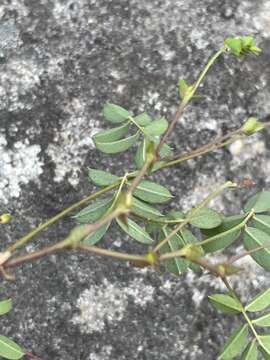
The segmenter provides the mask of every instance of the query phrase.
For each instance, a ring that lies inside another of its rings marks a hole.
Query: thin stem
[[[146,260],[145,256],[141,255],[136,255],[123,253],[105,249],[100,248],[93,246],[89,246],[82,244],[80,245],[79,245],[77,249],[98,255],[114,258],[119,260],[130,261],[146,261]]]
[[[254,212],[253,210],[248,213],[246,217],[242,222],[226,231],[211,237],[196,243],[196,245],[204,245],[209,243],[221,237],[228,235],[233,232],[234,232],[243,228],[250,219],[251,218],[254,216]]]
[[[106,193],[115,188],[119,185],[119,182],[116,182],[116,183],[108,186],[94,193],[79,201],[67,208],[62,211],[44,223],[40,225],[24,236],[17,241],[15,243],[8,247],[6,251],[13,252],[26,243],[35,236],[45,229],[50,225],[56,222],[72,211],[76,209],[81,206],[86,204],[92,200],[94,200],[105,193]]]
[[[147,172],[148,168],[150,167],[152,162],[150,162],[146,161],[143,166],[140,170],[135,178],[132,183],[128,190],[128,193],[131,194],[132,194],[135,189],[139,184],[140,183]]]
[[[167,130],[160,141],[159,145],[157,147],[156,152],[157,158],[159,155],[159,153],[162,147],[165,143],[168,138],[183,114],[186,107],[189,103],[200,85],[204,79],[207,73],[211,67],[220,55],[224,53],[225,49],[226,48],[222,48],[211,58],[210,59],[206,65],[192,89],[184,98],[179,107],[174,117]]]
[[[188,104],[188,101],[185,101],[183,100],[180,105],[174,117],[167,130],[161,139],[156,149],[156,154],[158,159],[159,155],[159,153],[161,149],[165,143],[167,139],[168,138],[184,112],[185,109]]]
[[[221,277],[221,279],[231,295],[241,304],[241,310],[242,314],[249,326],[259,344],[262,345],[260,338],[253,325],[252,322],[247,313],[245,310],[244,306],[242,304],[240,299],[233,288],[231,286],[228,281],[226,277]]]
[[[222,55],[226,50],[224,47],[222,48],[212,56],[207,64],[203,70],[201,74],[193,87],[193,90],[190,96],[192,98],[200,85],[204,79],[209,70],[220,55]]]
[[[73,248],[69,246],[65,240],[64,240],[52,246],[46,247],[40,250],[24,255],[18,256],[14,258],[9,260],[4,264],[4,269],[9,268],[16,267],[23,264],[35,261],[46,256],[67,250],[73,250]],[[136,255],[123,253],[91,246],[81,244],[74,249],[79,250],[86,252],[113,258],[126,261],[142,261],[147,262],[146,256],[140,255]]]
[[[142,127],[136,122],[134,118],[130,116],[128,119],[131,121],[129,122],[132,122],[142,133],[142,134],[146,135],[144,131],[143,127]]]
[[[165,245],[173,236],[185,226],[189,223],[192,218],[196,213],[198,211],[209,203],[216,197],[222,193],[226,188],[236,187],[237,185],[229,181],[220,186],[217,190],[216,190],[207,196],[204,200],[188,213],[186,219],[179,225],[174,229],[173,229],[169,235],[158,244],[157,245],[153,251],[155,252],[159,251],[161,247]]]
[[[270,247],[270,243],[269,243],[257,247],[238,255],[234,256],[226,262],[229,265],[234,263],[235,262],[236,262],[242,258],[248,256],[261,250],[263,250]]]

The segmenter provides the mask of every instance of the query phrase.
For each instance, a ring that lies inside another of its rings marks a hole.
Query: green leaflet
[[[138,124],[140,126],[144,126],[149,125],[152,121],[151,117],[146,113],[145,112],[140,114],[135,117],[134,118],[134,122]]]
[[[0,316],[5,314],[9,312],[12,308],[12,301],[11,299],[7,299],[7,300],[0,301]]]
[[[111,223],[112,222],[109,222],[103,225],[97,230],[93,233],[92,233],[86,237],[83,241],[84,244],[87,245],[94,245],[100,241],[103,237],[107,231]]]
[[[228,360],[232,359],[239,354],[246,345],[247,344],[248,330],[248,324],[246,324],[235,331],[233,333],[227,341],[218,359],[221,360]]]
[[[143,180],[137,187],[134,191],[134,195],[140,199],[150,203],[163,203],[168,201],[173,197],[169,191],[163,186],[147,180]]]
[[[135,164],[138,169],[141,169],[143,166],[146,160],[146,154],[147,142],[145,138],[138,147],[135,156]]]
[[[270,288],[268,289],[263,291],[256,296],[245,308],[246,311],[253,312],[257,312],[263,310],[268,306],[270,305]]]
[[[260,327],[270,327],[270,315],[269,313],[267,314],[262,316],[252,321],[253,324]]]
[[[103,130],[93,136],[93,141],[96,142],[102,142],[100,143],[107,142],[112,142],[118,140],[122,138],[128,133],[130,125],[129,123],[126,123],[118,127],[116,127],[111,129]]]
[[[190,224],[196,227],[203,229],[209,229],[214,228],[218,226],[222,223],[222,219],[218,212],[212,209],[208,208],[202,208],[195,212],[190,221]]]
[[[182,258],[178,257],[167,261],[165,263],[166,272],[167,271],[174,274],[178,276],[187,271],[189,265],[188,261]],[[160,250],[160,254],[170,253],[181,249],[186,244],[182,237],[178,235],[174,235],[165,245],[162,246]],[[163,234],[161,235],[159,240],[161,241],[170,234],[171,230],[167,228],[163,228],[162,231]]]
[[[145,134],[146,134],[149,136],[159,136],[163,134],[167,129],[168,127],[168,123],[166,119],[165,118],[161,118],[161,119],[153,121],[151,124],[147,125],[144,129]]]
[[[158,210],[144,202],[139,200],[134,197],[133,196],[131,212],[132,211],[135,214],[141,217],[151,220],[155,219],[154,220],[158,218],[163,217],[163,214]]]
[[[179,93],[180,99],[182,99],[183,100],[186,94],[190,87],[186,82],[184,79],[179,79],[178,85],[179,87]]]
[[[4,336],[1,336],[0,334],[0,356],[1,356],[6,359],[15,360],[21,359],[24,355],[25,353],[21,348],[21,347],[11,340]]]
[[[246,216],[247,215],[236,215],[232,216],[223,218],[221,225],[215,228],[203,230],[203,234],[207,235],[208,237],[202,245],[204,251],[209,253],[224,249],[230,245],[239,237],[241,233],[241,229],[235,229],[238,225],[242,223]]]
[[[82,224],[91,223],[89,222],[94,222],[102,217],[110,207],[112,205],[113,199],[112,197],[108,197],[110,198],[105,198],[87,206],[87,207],[83,209],[74,216],[73,217],[75,220]]]
[[[257,360],[258,358],[258,353],[256,339],[254,339],[254,340],[250,342],[244,351],[241,357],[241,360]]]
[[[220,294],[215,294],[208,297],[213,306],[217,309],[225,313],[232,314],[239,313],[242,311],[242,307],[240,302],[228,295]]]
[[[116,220],[118,224],[122,229],[124,231],[131,237],[141,243],[149,245],[153,243],[153,239],[150,236],[142,227],[137,224],[132,220],[131,219],[127,219],[127,225],[121,220],[118,217]]]
[[[245,212],[249,212],[250,210],[254,209],[255,213],[259,213],[267,211],[270,211],[270,192],[268,191],[263,191],[259,193],[258,193],[249,199],[245,206],[244,205],[244,210]]]
[[[146,150],[149,143],[150,142],[146,140],[148,139],[144,139],[137,149],[135,157],[135,164],[138,169],[142,168],[146,160]],[[170,156],[172,153],[172,148],[166,144],[164,144],[161,149],[160,152],[160,156],[163,157]],[[152,171],[154,171],[161,167],[164,162],[165,161],[157,161],[153,166]]]
[[[135,143],[139,136],[139,132],[135,133],[135,134],[123,139],[111,142],[100,142],[100,141],[93,138],[96,148],[101,151],[107,154],[114,154],[125,151],[128,149]]]
[[[260,341],[262,348],[266,354],[267,355],[269,356],[270,354],[270,335],[261,335],[263,336],[259,336]],[[265,358],[267,358],[266,356]]]
[[[270,235],[270,216],[266,215],[257,215],[253,217],[252,226],[254,226],[256,228],[261,230],[269,235]]]
[[[260,346],[259,345],[259,350],[263,357],[263,359],[268,360],[270,360],[270,355],[266,353],[266,351]]]
[[[104,171],[96,169],[92,169],[90,168],[88,172],[89,179],[95,184],[99,186],[106,186],[111,185],[121,180],[119,177]]]
[[[106,103],[103,109],[103,115],[107,121],[114,123],[120,123],[128,119],[130,115],[128,111],[125,109],[117,105],[110,103]]]
[[[254,249],[260,246],[264,246],[270,245],[269,235],[262,231],[258,229],[250,227],[246,227],[245,229],[244,242],[245,249],[248,250]],[[270,246],[268,246],[261,250],[255,252],[251,254],[251,256],[258,264],[262,266],[265,270],[270,271]]]

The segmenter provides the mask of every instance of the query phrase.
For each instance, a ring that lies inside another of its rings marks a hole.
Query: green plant
[[[270,288],[244,306],[227,279],[242,270],[235,264],[243,256],[250,256],[268,272],[270,268],[270,218],[267,214],[270,210],[270,191],[261,192],[251,198],[245,206],[242,213],[227,217],[208,207],[211,201],[225,191],[254,186],[253,181],[246,179],[239,183],[229,181],[219,186],[200,203],[185,214],[176,211],[164,212],[161,205],[170,201],[173,196],[166,187],[146,178],[163,169],[178,165],[189,159],[195,158],[226,146],[237,140],[242,139],[270,126],[270,122],[262,122],[253,117],[248,119],[241,127],[197,149],[185,154],[175,154],[167,142],[169,137],[188,104],[197,96],[197,91],[209,70],[220,56],[227,53],[243,59],[247,54],[259,54],[261,50],[256,46],[252,37],[247,36],[240,38],[227,38],[223,46],[208,62],[196,82],[190,85],[182,78],[179,82],[179,93],[181,102],[173,119],[169,124],[165,118],[153,119],[145,112],[135,116],[125,109],[115,104],[107,103],[103,110],[104,118],[114,127],[100,132],[93,137],[97,149],[106,154],[121,153],[138,144],[134,158],[135,168],[119,177],[99,169],[89,169],[89,180],[101,189],[66,209],[19,240],[0,253],[0,268],[2,275],[8,279],[14,279],[9,269],[54,253],[71,250],[82,251],[132,262],[135,266],[161,268],[178,276],[188,271],[205,271],[219,279],[225,284],[228,293],[210,295],[209,300],[221,312],[242,316],[244,324],[232,334],[220,354],[219,359],[231,359],[242,353],[242,359],[258,359],[258,349],[266,359],[270,359],[270,335],[259,335],[256,328],[270,326],[270,313],[251,320],[250,313],[263,310],[270,304]],[[72,217],[78,224],[65,239],[53,245],[25,255],[15,255],[17,250],[47,227],[83,205],[90,204]],[[144,255],[118,252],[96,246],[108,230],[112,222],[116,223],[122,231],[126,233],[134,240],[148,246]],[[242,236],[246,251],[221,263],[215,263],[209,259],[209,255],[227,248]],[[3,354],[3,348],[0,341],[0,355],[8,359],[14,359],[7,353]],[[9,214],[4,214],[0,222],[4,223],[10,220]],[[201,232],[201,237],[195,237],[193,228]],[[20,358],[26,353],[22,352],[15,358]],[[249,341],[249,332],[252,337]]]

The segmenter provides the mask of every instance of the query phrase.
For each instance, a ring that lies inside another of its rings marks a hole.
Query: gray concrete
[[[146,110],[156,117],[160,114],[170,118],[177,105],[177,83],[179,76],[193,81],[208,58],[222,43],[225,36],[253,34],[257,42],[264,50],[259,58],[249,58],[245,63],[229,57],[220,59],[205,82],[201,92],[206,96],[203,100],[189,107],[171,140],[176,149],[190,149],[238,126],[251,114],[263,118],[270,114],[269,90],[270,66],[270,1],[210,0],[195,1],[187,0],[81,0],[77,1],[49,0],[0,0],[0,212],[12,212],[14,219],[11,224],[0,228],[2,248],[49,217],[94,190],[87,180],[87,167],[113,168],[116,174],[129,167],[131,155],[110,157],[102,155],[93,148],[91,136],[104,125],[101,114],[102,104],[110,100],[136,112]],[[85,255],[63,255],[45,259],[37,263],[23,266],[14,272],[17,279],[15,283],[3,283],[0,297],[11,296],[14,301],[14,311],[1,320],[1,334],[8,335],[46,360],[112,360],[129,359],[156,360],[197,359],[214,360],[225,339],[240,319],[215,313],[207,301],[207,294],[223,290],[218,281],[190,274],[180,279],[148,271],[137,270],[124,264]],[[160,181],[168,184],[175,195],[174,204],[180,209],[187,210],[205,196],[216,184],[228,179],[251,177],[258,183],[258,189],[269,188],[270,181],[269,130],[251,139],[161,174]],[[244,273],[233,281],[244,298],[269,285],[269,276],[246,259]],[[30,251],[63,238],[74,224],[71,219],[67,218],[51,228],[26,248]],[[227,193],[215,203],[218,209],[228,212],[237,212],[248,196],[247,190]],[[135,251],[142,250],[114,228],[103,244]]]

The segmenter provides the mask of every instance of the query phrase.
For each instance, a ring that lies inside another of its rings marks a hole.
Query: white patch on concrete
[[[67,173],[70,173],[68,180],[72,186],[76,186],[79,182],[79,175],[86,156],[89,150],[94,147],[92,137],[99,129],[96,128],[94,121],[89,119],[85,109],[85,104],[79,98],[74,98],[63,110],[69,117],[62,121],[62,129],[59,131],[55,131],[54,142],[49,145],[47,151],[48,154],[56,165],[54,181],[57,182],[61,182],[65,177]]]
[[[105,346],[104,345],[99,353],[95,352],[91,353],[88,359],[89,360],[112,360],[111,354],[113,347],[109,345]]]
[[[269,37],[270,35],[270,15],[269,17],[270,11],[270,1],[264,1],[258,8],[257,14],[253,19],[254,24],[257,30],[259,30],[265,37]]]
[[[226,181],[222,179],[221,174],[216,173],[211,177],[205,174],[199,174],[198,180],[194,189],[181,198],[181,210],[185,212],[189,210],[193,207],[197,205],[202,201],[211,193]],[[222,201],[222,197],[219,196],[211,201],[209,204],[209,207],[213,207],[219,211],[224,211],[224,205]]]
[[[37,64],[31,61],[25,61],[21,59],[19,60],[10,60],[7,65],[5,65],[1,68],[0,77],[0,110],[17,111],[21,109],[31,109],[35,99],[35,97],[33,89],[40,84],[40,75],[42,70],[39,68]]]
[[[11,198],[18,198],[21,194],[21,184],[27,184],[31,181],[37,181],[43,170],[42,169],[43,163],[38,156],[41,150],[40,145],[29,145],[29,143],[26,139],[24,142],[19,141],[14,144],[11,150],[6,148],[7,142],[4,136],[0,134],[0,154],[1,152],[0,161],[0,200],[7,204]]]
[[[142,279],[135,279],[126,287],[122,287],[104,280],[100,286],[94,285],[82,293],[77,302],[77,306],[80,310],[80,314],[73,317],[72,322],[79,325],[83,333],[103,332],[107,322],[109,324],[116,322],[120,322],[122,320],[130,298],[137,305],[143,308],[149,303],[153,301],[154,288],[150,285],[147,285],[143,283]]]

